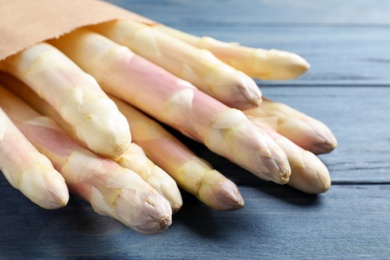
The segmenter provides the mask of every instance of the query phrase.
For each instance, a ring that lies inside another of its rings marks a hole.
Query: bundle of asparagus
[[[62,175],[71,191],[88,201],[97,213],[115,218],[131,228],[142,233],[156,233],[165,229],[171,224],[171,209],[168,202],[154,189],[146,183],[135,173],[120,166],[111,160],[103,158],[91,152],[65,134],[50,118],[42,116],[30,108],[15,96],[8,92],[4,88],[0,88],[0,104],[28,140],[42,153],[50,159],[54,166]],[[31,162],[31,157],[30,164],[34,165],[35,162]]]
[[[28,48],[0,62],[0,69],[7,73],[0,74],[0,81],[7,89],[0,87],[0,168],[9,182],[41,207],[52,209],[67,205],[68,190],[89,202],[97,213],[110,216],[139,232],[149,234],[161,232],[171,224],[171,213],[179,210],[183,203],[179,188],[190,193],[215,210],[234,210],[244,207],[244,201],[237,186],[203,159],[198,157],[157,121],[167,124],[264,180],[289,185],[306,193],[319,193],[327,191],[331,184],[328,170],[315,154],[331,152],[337,143],[331,131],[321,122],[287,106],[264,98],[252,77],[264,79],[294,79],[310,68],[308,63],[296,54],[274,50],[257,49],[221,42],[209,37],[200,38],[145,19],[143,23],[131,20],[121,20],[78,29],[57,39],[52,39]]]
[[[155,164],[147,157],[142,149],[136,144],[131,142],[127,150],[114,160],[123,167],[131,170],[138,174],[145,181],[159,192],[164,197],[168,200],[171,205],[173,211],[178,211],[182,205],[182,199],[176,183],[168,174]],[[12,92],[41,114],[52,118],[68,135],[73,137],[76,139],[78,137],[73,135],[72,128],[63,120],[61,118],[57,111],[47,102],[41,98],[30,88],[22,82],[11,76],[6,74],[0,74],[1,80],[7,89]]]
[[[203,143],[213,151],[225,157],[247,169],[262,178],[280,183],[286,183],[290,174],[290,169],[285,155],[281,149],[266,135],[257,131],[241,111],[230,108],[200,91],[189,83],[176,77],[152,63],[135,54],[125,47],[119,45],[96,33],[81,29],[50,42],[55,45],[82,68],[95,77],[105,91],[123,99],[163,122],[168,124],[194,139]]]

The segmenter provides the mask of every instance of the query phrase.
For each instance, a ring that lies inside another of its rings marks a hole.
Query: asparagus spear
[[[29,199],[41,207],[47,209],[54,209],[63,207],[67,204],[69,197],[68,190],[64,179],[59,172],[56,171],[49,159],[38,151],[25,137],[17,128],[0,107],[0,169],[10,184],[15,188],[21,191]]]
[[[156,64],[175,75],[190,82],[198,88],[231,107],[242,109],[247,109],[258,105],[261,101],[261,93],[256,83],[250,77],[219,60],[207,50],[201,50],[147,26],[141,23],[129,21],[116,21],[111,23],[107,23],[93,27],[93,29],[119,43],[128,47],[133,51]]]
[[[34,111],[15,96],[0,87],[0,103],[2,107],[6,103],[6,113],[14,120],[21,131],[34,146],[51,160],[54,166],[63,175],[70,190],[90,203],[97,213],[115,218],[134,230],[146,234],[152,234],[165,230],[171,223],[171,208],[168,202],[154,189],[142,180],[142,178],[129,169],[125,169],[110,159],[103,158],[91,152],[69,137],[48,117],[42,116]]]
[[[132,52],[128,48],[119,45],[100,35],[86,30],[80,29],[51,42],[73,59],[81,67],[96,78],[106,92],[115,96],[120,97],[141,110],[153,116],[157,119],[177,129],[188,136],[205,144],[209,149],[246,169],[261,178],[283,184],[287,182],[290,174],[290,170],[285,153],[278,147],[270,137],[257,131],[254,126],[241,111],[228,107],[197,89],[188,82],[178,78],[166,71]]]
[[[140,145],[151,159],[169,173],[177,182],[181,188],[194,195],[207,205],[217,210],[232,210],[241,208],[245,205],[243,199],[236,185],[217,171],[212,169],[210,165],[196,155],[175,137],[167,131],[158,123],[130,105],[118,99],[113,97],[113,99],[121,111],[126,117],[132,126],[133,141]]]
[[[198,37],[169,27],[162,24],[146,22],[144,24],[148,25],[155,29],[167,34],[200,49],[205,49],[209,51],[219,59],[229,65],[251,77],[266,80],[288,80],[297,78],[308,70],[310,66],[308,62],[298,55],[294,53],[273,49],[269,50],[258,48],[253,48],[239,45],[238,43],[228,43],[209,37]]]
[[[120,156],[114,160],[123,167],[133,171],[142,177],[144,181],[145,181],[154,188],[165,198],[169,201],[173,211],[178,211],[182,205],[182,200],[181,195],[176,183],[169,175],[147,158],[142,149],[136,143],[130,143],[129,148]],[[10,75],[4,73],[0,73],[0,80],[9,91],[16,95],[36,110],[41,114],[56,120],[58,125],[67,131],[71,130],[69,125],[65,121],[61,120],[57,112],[46,101],[42,99],[27,86],[23,83]]]
[[[291,173],[288,184],[293,187],[304,192],[315,194],[326,192],[330,188],[331,184],[330,176],[327,168],[321,161],[321,160],[312,153],[303,149],[282,135],[281,135],[263,123],[263,121],[252,118],[259,130],[265,132],[283,149],[287,156],[291,169]]]
[[[303,148],[317,154],[331,152],[337,145],[337,141],[330,129],[323,123],[292,108],[287,105],[269,100],[264,98],[263,103],[257,108],[246,110],[244,112],[250,119],[260,121],[275,130]]]
[[[5,60],[0,66],[0,68],[12,74],[24,82],[29,86],[41,97],[46,100],[56,109],[63,119],[71,125],[80,141],[86,144],[89,148],[97,153],[110,157],[115,157],[121,155],[127,148],[131,140],[131,137],[128,124],[125,118],[120,113],[114,103],[110,100],[97,83],[91,76],[85,73],[63,54],[53,47],[45,43],[41,43],[27,49]]]

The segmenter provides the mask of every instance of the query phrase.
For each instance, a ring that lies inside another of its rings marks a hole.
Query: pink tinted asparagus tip
[[[202,181],[199,185],[199,188],[196,194],[198,198],[209,206],[217,210],[225,211],[230,210],[235,210],[243,208],[245,203],[239,190],[237,186],[230,180],[225,177],[216,170],[208,170]]]
[[[262,94],[259,88],[255,82],[255,81],[243,73],[240,73],[239,82],[237,82],[236,87],[239,92],[243,98],[244,99],[240,102],[237,101],[237,104],[232,104],[234,105],[228,104],[229,105],[239,108],[243,110],[252,108],[256,107],[260,105],[262,101]]]
[[[245,204],[241,194],[238,189],[237,186],[230,181],[225,181],[224,183],[220,183],[219,185],[219,189],[214,188],[212,196],[215,206],[214,208],[225,211],[228,210],[237,210],[243,208]]]
[[[317,132],[317,142],[312,145],[314,146],[310,149],[316,154],[323,153],[328,153],[332,151],[336,148],[337,144],[337,140],[329,128],[325,127],[320,128],[316,127],[313,127],[313,129],[321,129],[321,132]],[[316,124],[321,122],[310,122],[310,124]]]
[[[309,120],[304,120],[304,123],[309,131],[305,131],[306,137],[302,136],[300,139],[299,145],[303,148],[312,152],[315,154],[329,153],[335,149],[337,145],[337,140],[331,131],[326,125],[319,121],[314,119]]]
[[[149,235],[159,233],[165,231],[172,223],[172,210],[168,201],[161,196],[160,195],[156,196],[157,192],[156,194],[150,194],[148,198],[143,198],[146,203],[145,212],[150,212],[146,215],[149,220],[140,221],[143,224],[139,224],[133,227],[137,231],[143,234]],[[148,196],[146,192],[144,195]]]

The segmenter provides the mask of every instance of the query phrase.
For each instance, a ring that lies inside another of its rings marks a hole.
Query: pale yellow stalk
[[[200,200],[212,208],[218,210],[233,210],[242,208],[244,205],[244,201],[236,185],[213,168],[203,160],[195,155],[194,153],[160,125],[160,124],[132,106],[118,99],[113,98],[120,110],[126,117],[132,126],[134,142],[140,145],[151,159],[157,164],[167,171],[177,182],[181,188],[194,195]]]
[[[240,110],[230,108],[197,89],[188,82],[178,78],[154,64],[135,54],[125,47],[121,46],[98,34],[85,30],[78,30],[64,36],[57,40],[52,42],[86,71],[95,77],[107,93],[124,99],[131,104],[196,140],[205,144],[209,149],[246,169],[261,178],[279,183],[286,183],[290,174],[290,170],[286,156],[282,150],[266,135],[257,131],[253,125]]]
[[[244,112],[250,119],[260,121],[275,130],[282,135],[286,137],[301,147],[316,154],[331,152],[337,145],[337,140],[329,128],[322,122],[294,109],[288,105],[276,102],[266,99],[263,102],[258,108],[246,110]]]
[[[119,43],[130,48],[131,50],[156,64],[175,75],[191,83],[198,88],[231,107],[242,109],[247,109],[258,105],[261,101],[261,93],[257,85],[250,77],[217,59],[213,54],[206,50],[197,48],[158,31],[141,23],[130,21],[114,21],[116,22],[107,23],[93,27],[93,29]]]
[[[131,137],[128,124],[125,118],[120,113],[115,105],[107,96],[97,83],[95,79],[84,72],[62,53],[52,46],[46,43],[42,43],[33,46],[7,59],[0,64],[0,68],[12,74],[24,82],[30,87],[41,97],[46,100],[56,109],[63,119],[70,124],[79,140],[86,144],[89,148],[97,153],[110,157],[115,157],[121,155],[127,148],[131,141]]]
[[[145,23],[153,28],[169,35],[198,48],[208,50],[219,59],[225,63],[246,74],[251,77],[266,80],[290,80],[298,77],[307,71],[310,67],[309,63],[300,56],[294,53],[273,49],[268,50],[259,48],[254,48],[241,45],[237,43],[229,43],[217,40],[210,37],[199,37],[171,28],[158,23]]]
[[[37,149],[48,157],[65,179],[70,191],[81,197],[90,203],[97,214],[109,216],[116,219],[136,231],[147,234],[157,233],[167,229],[171,222],[172,211],[169,204],[158,192],[145,182],[134,172],[120,166],[112,160],[101,157],[91,152],[69,137],[48,117],[41,116],[16,97],[4,89],[0,89],[0,103],[2,107],[6,103],[7,112],[11,118],[15,120],[19,129]]]
[[[19,190],[30,200],[41,207],[47,209],[54,209],[66,206],[69,198],[68,190],[64,179],[59,172],[56,171],[49,159],[38,151],[25,137],[17,128],[1,108],[0,109],[0,169],[10,184],[15,188]]]

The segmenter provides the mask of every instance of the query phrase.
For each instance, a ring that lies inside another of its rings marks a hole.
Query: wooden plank
[[[255,26],[259,24],[278,25],[282,24],[297,25],[330,24],[330,25],[341,24],[382,25],[390,25],[390,18],[387,13],[390,9],[390,1],[372,0],[359,0],[361,1],[349,0],[340,1],[334,0],[323,0],[313,1],[297,0],[293,1],[285,0],[242,0],[238,1],[232,0],[219,0],[197,1],[175,0],[134,0],[130,1],[122,0],[107,0],[110,2],[159,21],[163,21],[172,24],[184,24],[213,26],[224,23],[234,26],[238,24],[239,26],[246,25]]]
[[[390,85],[390,75],[388,71],[390,60],[390,50],[387,46],[390,41],[390,19],[387,15],[390,10],[390,0],[375,4],[375,1],[336,1],[324,0],[311,3],[304,1],[260,1],[247,0],[243,2],[239,1],[225,1],[215,0],[206,2],[198,1],[110,1],[119,5],[183,31],[201,36],[206,35],[225,41],[237,42],[248,46],[269,49],[278,49],[296,53],[308,60],[311,65],[310,71],[295,81],[273,82],[263,82],[267,84],[286,85],[292,84],[323,85],[335,84],[342,85]],[[361,10],[365,11],[363,20],[361,14]]]
[[[128,229],[116,221],[93,213],[90,206],[84,202],[72,196],[69,204],[66,208],[54,211],[48,211],[38,208],[28,201],[15,190],[0,181],[0,193],[2,200],[0,207],[0,259],[63,259],[67,258],[100,259],[116,258],[122,259],[253,259],[254,255],[258,259],[341,259],[381,259],[388,257],[390,238],[387,233],[390,203],[388,196],[390,185],[360,185],[334,186],[326,195],[314,196],[306,195],[291,189],[262,186],[240,187],[246,202],[246,208],[232,212],[220,212],[211,210],[184,193],[185,206],[174,218],[174,223],[168,231],[154,236],[145,236]]]

